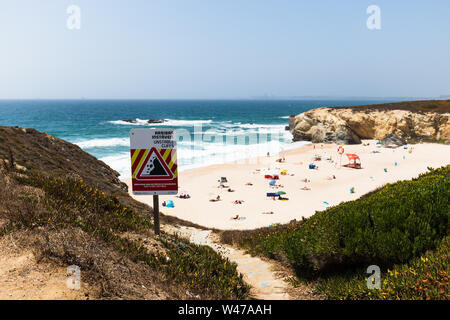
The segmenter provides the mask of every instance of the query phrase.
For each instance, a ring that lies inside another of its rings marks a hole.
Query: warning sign
[[[149,194],[153,195],[172,194],[176,194],[178,190],[178,179],[175,129],[163,129],[134,129],[130,131],[132,188],[134,194]]]

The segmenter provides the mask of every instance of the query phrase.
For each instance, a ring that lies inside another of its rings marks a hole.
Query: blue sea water
[[[129,135],[130,128],[143,127],[169,127],[189,133],[189,138],[178,142],[178,162],[180,171],[192,168],[211,164],[228,162],[253,156],[278,153],[300,146],[306,142],[292,143],[292,135],[285,129],[290,114],[298,114],[313,108],[328,106],[347,106],[380,103],[388,101],[337,100],[218,100],[59,100],[0,100],[0,125],[34,128],[79,145],[82,149],[108,164],[124,177],[130,176]],[[166,119],[163,124],[147,124],[147,119]],[[133,125],[124,121],[125,119],[137,120]]]

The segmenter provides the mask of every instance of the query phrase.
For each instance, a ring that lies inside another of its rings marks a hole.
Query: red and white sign
[[[178,190],[178,176],[177,163],[176,140],[175,129],[162,128],[160,129],[132,129],[130,132],[130,151],[131,159],[132,189],[134,194],[143,194],[158,195],[177,194]]]

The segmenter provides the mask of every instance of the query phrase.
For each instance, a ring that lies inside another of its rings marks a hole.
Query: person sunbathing
[[[231,192],[233,192],[236,191],[230,188],[226,191]]]
[[[274,214],[274,212],[272,211],[268,212],[264,212],[261,214]]]
[[[210,199],[211,203],[212,202],[220,201],[221,199],[219,194],[215,199]]]
[[[306,178],[300,181],[307,183],[311,181],[310,180]]]
[[[312,189],[306,186],[304,186],[304,187],[300,189],[305,190],[310,190]]]
[[[251,186],[252,186],[254,185],[250,182],[249,182],[247,183],[246,184],[246,185]]]
[[[232,203],[237,204],[241,204],[245,201],[243,200],[236,200]]]
[[[234,216],[236,217],[231,217],[231,219],[235,220],[239,220],[239,215]]]

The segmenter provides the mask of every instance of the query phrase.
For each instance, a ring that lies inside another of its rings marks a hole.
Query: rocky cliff
[[[450,143],[450,100],[438,101],[432,101],[419,101],[383,104],[370,106],[323,108],[313,109],[296,116],[290,116],[290,131],[292,132],[294,141],[328,142],[352,144],[360,144],[362,139],[373,139],[382,140],[389,144],[395,144],[423,142],[435,142]]]

